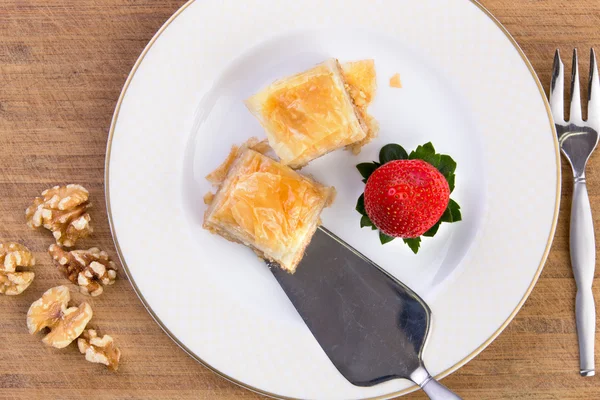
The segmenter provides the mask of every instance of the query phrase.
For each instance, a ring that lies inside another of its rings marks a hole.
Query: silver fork
[[[600,86],[594,49],[590,53],[590,67],[588,109],[588,117],[585,122],[582,118],[577,50],[575,49],[573,55],[571,90],[570,117],[566,122],[564,118],[564,67],[557,49],[555,56],[550,91],[550,104],[562,152],[571,165],[574,176],[574,183],[570,227],[570,248],[571,262],[577,287],[576,304],[576,320],[580,358],[580,375],[585,376],[595,376],[594,355],[594,348],[596,317],[595,305],[592,290],[596,256],[593,220],[586,186],[585,171],[586,163],[598,143],[600,127]]]

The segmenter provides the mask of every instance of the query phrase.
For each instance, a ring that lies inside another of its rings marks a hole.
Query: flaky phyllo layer
[[[234,148],[223,166],[216,171],[216,176],[223,177],[223,168],[228,170],[205,216],[204,227],[228,239],[243,243],[255,249],[259,254],[267,259],[278,262],[283,268],[293,272],[317,226],[320,214],[333,195],[333,188],[327,188],[260,153],[246,146]],[[212,174],[208,177],[214,181],[215,176]]]
[[[351,145],[355,151],[359,149],[356,144],[360,143],[364,144],[377,133],[376,122],[365,112],[374,95],[376,86],[374,63],[370,60],[357,61],[340,66],[336,59],[330,59],[309,70],[275,82],[247,100],[248,109],[259,119],[266,131],[269,143],[283,164],[296,168],[302,167],[312,160],[334,150]]]

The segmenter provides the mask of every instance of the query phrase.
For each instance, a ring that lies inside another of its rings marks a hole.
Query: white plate
[[[363,0],[245,1],[190,1],[161,28],[136,63],[120,97],[111,128],[106,161],[106,197],[111,225],[122,263],[142,301],[165,331],[193,357],[229,379],[264,394],[281,397],[347,399],[384,397],[406,393],[412,385],[401,379],[366,388],[352,386],[333,367],[267,268],[249,250],[202,230],[203,194],[210,189],[203,177],[225,158],[230,146],[252,136],[265,137],[260,125],[243,106],[242,100],[276,78],[300,71],[333,55],[343,61],[374,57],[378,75],[378,93],[371,111],[381,124],[381,136],[356,157],[345,151],[334,152],[312,163],[306,170],[328,185],[334,185],[339,192],[335,205],[322,215],[326,226],[418,292],[433,310],[433,329],[424,357],[430,372],[445,377],[484,349],[506,326],[524,302],[540,273],[553,236],[559,202],[560,178],[558,146],[544,93],[526,58],[504,29],[475,2],[437,0],[368,2]],[[364,186],[353,165],[375,159],[381,146],[394,141],[410,149],[431,140],[440,152],[451,154],[458,162],[455,198],[462,206],[463,222],[442,227],[435,238],[425,240],[417,257],[400,242],[381,247],[376,234],[360,227],[354,205]],[[396,71],[401,75],[403,89],[389,88],[388,80]]]

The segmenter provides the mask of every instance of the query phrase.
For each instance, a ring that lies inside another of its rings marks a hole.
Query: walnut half
[[[88,236],[92,231],[90,224],[91,219],[87,211],[91,206],[89,199],[89,192],[81,185],[70,184],[65,186],[56,186],[43,192],[41,197],[36,197],[33,204],[26,211],[26,217],[28,225],[32,228],[36,228],[43,227],[51,231],[57,243],[68,247],[74,246],[77,240]]]
[[[115,282],[117,266],[114,262],[110,260],[107,253],[96,248],[91,248],[88,250],[81,250],[65,251],[59,246],[54,244],[49,247],[48,251],[54,260],[60,271],[73,283],[79,286],[81,293],[93,296],[97,296],[103,293],[103,285],[111,285]]]
[[[7,243],[5,244],[0,244],[0,294],[13,295],[18,295],[28,288],[36,275],[32,272],[17,272],[16,267],[30,267],[35,265],[35,259],[29,248],[17,243]]]
[[[30,307],[27,314],[27,326],[30,334],[33,334],[47,327],[50,328],[50,332],[41,340],[46,344],[58,348],[63,348],[67,346],[77,338],[81,334],[92,317],[93,313],[90,305],[85,302],[76,307],[67,308],[70,297],[69,289],[65,286],[60,286],[49,289],[45,292],[40,299],[36,300]]]
[[[86,360],[90,362],[105,364],[110,370],[117,371],[121,353],[119,349],[114,344],[113,338],[107,334],[102,337],[99,337],[96,331],[92,329],[87,329],[79,338],[77,342],[80,352],[85,355]]]

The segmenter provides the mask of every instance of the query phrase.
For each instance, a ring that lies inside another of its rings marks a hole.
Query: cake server
[[[274,264],[269,265],[273,274],[328,357],[343,376],[351,383],[358,386],[371,386],[396,378],[408,379],[419,385],[432,400],[452,400],[461,398],[436,381],[427,371],[421,358],[430,330],[431,311],[425,302],[414,292],[325,228],[321,227],[316,231],[295,274],[290,274]]]

